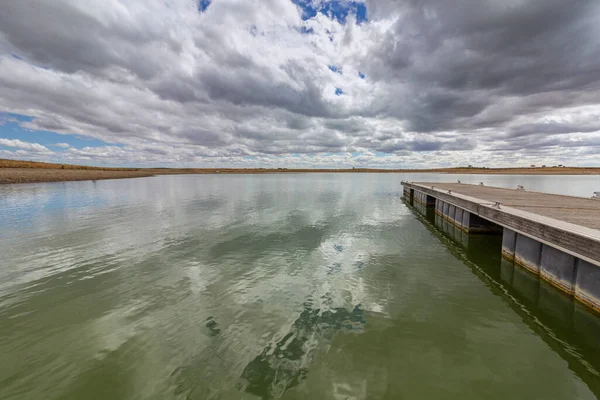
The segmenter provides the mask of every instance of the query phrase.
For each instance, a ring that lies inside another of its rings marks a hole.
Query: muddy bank
[[[118,171],[96,170],[56,169],[28,168],[0,168],[0,184],[28,183],[43,182],[77,181],[90,180],[115,179],[146,177],[156,175],[155,173],[146,171]]]

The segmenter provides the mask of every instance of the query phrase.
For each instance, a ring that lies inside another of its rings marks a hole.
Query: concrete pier
[[[517,234],[517,237],[515,247],[514,259],[515,263],[527,269],[534,274],[539,274],[543,244],[542,243],[525,235]]]
[[[459,228],[468,233],[500,233],[503,231],[498,226],[484,219],[448,202],[437,199],[435,199],[435,210],[436,214],[440,215],[449,222],[454,224]],[[434,196],[429,196],[427,197],[431,198]]]
[[[502,256],[510,261],[514,260],[516,245],[517,233],[507,228],[504,228],[503,231],[502,252]]]
[[[566,294],[600,312],[600,200],[556,195],[517,190],[453,183],[425,183],[403,182],[404,196],[411,202],[420,204],[424,210],[433,209],[436,215],[466,233],[491,234],[502,234],[502,257],[513,262],[530,273],[538,276]]]

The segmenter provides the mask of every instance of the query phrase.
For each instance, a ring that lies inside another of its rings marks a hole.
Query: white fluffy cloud
[[[15,148],[27,150],[36,153],[53,153],[49,149],[44,146],[36,143],[25,142],[18,139],[6,139],[0,138],[0,146],[3,146]]]
[[[94,148],[67,148],[53,156],[64,160],[146,165],[237,166],[350,166],[417,167],[464,164],[511,165],[530,162],[594,164],[600,151],[600,87],[600,7],[596,1],[565,2],[557,0],[511,1],[511,6],[496,1],[462,0],[451,6],[446,0],[366,1],[368,21],[358,24],[352,14],[343,22],[322,13],[303,21],[304,10],[289,0],[215,0],[202,12],[197,2],[188,0],[112,0],[99,2],[88,0],[19,0],[0,3],[0,111],[34,117],[23,128],[92,137],[111,145]],[[301,1],[318,9],[328,1]],[[343,6],[351,3],[337,0]]]

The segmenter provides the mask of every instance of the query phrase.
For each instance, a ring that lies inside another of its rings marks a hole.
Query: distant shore
[[[81,166],[66,164],[55,164],[25,161],[0,159],[0,184],[73,181],[132,178],[176,174],[246,174],[301,173],[423,173],[462,174],[498,174],[521,175],[600,175],[600,168],[556,167],[504,168],[470,168],[414,169],[366,169],[362,168],[346,169],[289,169],[285,168],[267,169],[197,168],[109,168]]]

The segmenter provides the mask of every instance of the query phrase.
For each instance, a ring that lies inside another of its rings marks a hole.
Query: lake
[[[423,217],[403,201],[400,180],[461,182],[516,188],[588,197],[600,188],[600,176],[535,176],[400,174],[275,174],[271,175],[180,175],[133,179],[0,186],[0,399],[15,399],[597,399],[600,394],[600,318],[519,268],[500,260],[500,238],[471,236],[467,246],[457,241],[449,227],[432,218]]]

